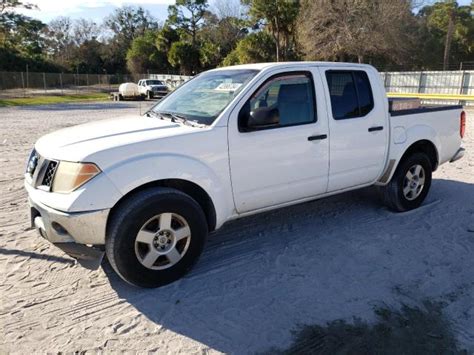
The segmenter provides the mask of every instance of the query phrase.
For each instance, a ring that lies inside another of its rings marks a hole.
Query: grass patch
[[[52,104],[65,103],[87,101],[100,101],[109,99],[109,94],[105,93],[91,93],[89,94],[63,95],[57,96],[38,96],[22,98],[0,99],[0,107],[20,106],[29,105],[39,105]]]
[[[415,355],[432,354],[467,354],[467,351],[459,349],[447,319],[443,316],[441,304],[425,302],[422,308],[413,308],[405,305],[399,310],[384,308],[375,309],[378,323],[371,325],[356,318],[352,325],[342,320],[330,322],[325,326],[313,325],[304,327],[295,333],[296,337],[293,343],[288,349],[283,350],[271,349],[268,354],[365,354],[369,355],[382,354],[411,354]]]

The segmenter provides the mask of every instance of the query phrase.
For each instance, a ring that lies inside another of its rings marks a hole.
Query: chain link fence
[[[17,72],[0,72],[0,98],[30,97],[40,95],[63,95],[97,93],[109,93],[118,90],[119,85],[126,82],[132,82],[136,83],[141,79],[155,79],[162,80],[171,89],[175,88],[191,77],[186,76],[159,74],[138,74],[134,75],[110,74],[82,74],[60,73]]]
[[[136,83],[141,79],[158,79],[166,83],[170,89],[174,89],[191,77],[187,76],[160,74],[138,74],[134,75],[110,74],[83,74],[61,73],[15,72],[0,72],[0,98],[29,97],[37,95],[57,95],[97,93],[107,93],[118,91],[118,87],[121,83],[130,82]],[[474,70],[458,70],[454,71],[434,71],[388,72],[380,73],[387,92],[391,93],[408,94],[466,95],[465,100],[444,98],[440,100],[424,99],[424,102],[434,104],[459,104],[474,105]]]

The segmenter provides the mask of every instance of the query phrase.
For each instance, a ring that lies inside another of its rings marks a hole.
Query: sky
[[[39,10],[32,10],[22,9],[17,11],[23,14],[39,19],[47,23],[52,19],[59,16],[67,16],[75,19],[80,18],[84,18],[95,21],[100,23],[107,16],[112,13],[114,9],[126,5],[141,6],[149,11],[153,16],[162,21],[166,19],[168,6],[176,2],[173,0],[139,0],[137,1],[129,0],[43,0],[27,0],[26,2],[34,4],[38,6]]]
[[[27,0],[27,2],[36,4],[40,10],[27,10],[23,9],[18,11],[24,14],[41,20],[47,23],[52,19],[59,16],[68,16],[72,18],[84,18],[101,23],[104,17],[108,16],[116,8],[125,5],[130,5],[141,6],[149,11],[153,16],[162,21],[166,20],[168,5],[175,3],[175,0]],[[471,0],[458,0],[459,5],[466,5],[470,4]],[[209,2],[212,4],[212,0]]]

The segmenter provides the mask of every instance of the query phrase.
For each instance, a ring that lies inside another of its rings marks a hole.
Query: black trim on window
[[[326,80],[328,87],[331,106],[331,110],[332,114],[334,120],[343,120],[348,119],[361,118],[366,116],[373,111],[375,106],[373,92],[370,80],[366,72],[361,70],[326,70]],[[350,74],[354,85],[357,99],[358,109],[359,115],[352,115],[344,117],[338,118],[334,117],[334,110],[332,101],[331,96],[331,88],[329,85],[329,74]],[[360,99],[359,86],[358,88],[356,77],[356,73],[364,76],[367,81],[369,88],[370,99],[371,101],[370,109],[365,113],[362,112],[362,107]]]
[[[425,113],[441,111],[456,110],[464,109],[462,105],[454,105],[452,106],[434,106],[422,107],[414,109],[408,109],[393,111],[389,111],[391,117],[401,116],[406,115],[420,114]]]
[[[309,71],[291,71],[289,72],[279,73],[272,76],[267,79],[254,91],[249,99],[245,103],[240,110],[238,116],[238,128],[239,132],[243,133],[274,129],[293,127],[298,126],[311,124],[316,123],[318,119],[317,116],[316,94],[315,85],[312,73]],[[281,125],[273,126],[256,128],[249,128],[245,126],[242,121],[244,120],[246,115],[250,110],[250,102],[255,96],[258,93],[270,82],[274,80],[283,77],[287,77],[301,76],[303,75],[308,78],[310,82],[312,96],[313,116],[313,120],[309,122],[305,122],[288,125],[280,126]]]

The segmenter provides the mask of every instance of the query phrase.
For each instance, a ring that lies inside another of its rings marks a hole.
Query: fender
[[[201,187],[210,197],[214,205],[216,212],[216,227],[219,227],[233,214],[234,204],[230,187],[230,183],[223,181],[224,171],[220,175],[203,162],[195,158],[189,156],[172,153],[164,154],[151,154],[139,156],[116,164],[107,168],[105,172],[109,178],[119,190],[122,196],[139,187],[148,183],[168,179],[179,179],[191,182]],[[113,204],[118,203],[117,199]]]
[[[411,127],[408,129],[398,126],[393,129],[396,130],[396,134],[393,134],[391,138],[390,150],[388,160],[388,167],[386,167],[383,177],[384,183],[378,183],[378,185],[386,185],[392,178],[403,156],[412,145],[420,141],[430,141],[434,146],[436,151],[438,163],[439,159],[440,140],[433,127],[426,125],[420,124]],[[391,169],[390,174],[386,175],[388,173],[387,169]]]

